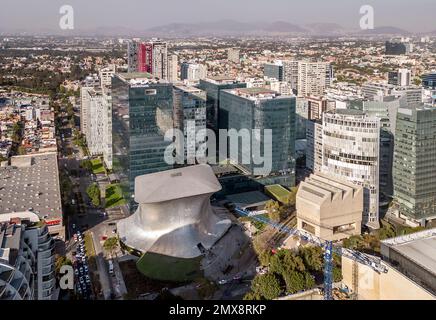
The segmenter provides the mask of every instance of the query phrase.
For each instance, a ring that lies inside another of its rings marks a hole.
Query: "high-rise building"
[[[168,63],[168,81],[174,83],[178,81],[178,56],[174,54],[173,54],[169,56]]]
[[[144,72],[149,73],[160,79],[168,79],[169,68],[168,61],[167,43],[154,38],[150,42],[130,41],[128,43],[128,73],[139,72]]]
[[[264,77],[268,79],[275,79],[279,81],[283,81],[284,79],[284,75],[283,68],[284,70],[283,63],[280,61],[276,61],[278,62],[264,64]]]
[[[385,54],[388,55],[406,55],[411,53],[412,51],[412,44],[410,43],[398,41],[386,41],[385,46]]]
[[[372,228],[379,228],[379,165],[380,161],[379,156],[380,120],[376,117],[370,117],[358,110],[341,109],[333,113],[328,112],[323,114],[322,164],[321,172],[345,179],[364,187],[364,202],[363,223]]]
[[[306,121],[306,142],[307,140],[306,149],[306,167],[310,169],[313,173],[321,172],[322,162],[322,145],[323,135],[322,130],[323,126],[321,121]]]
[[[331,111],[335,111],[335,102],[327,99],[322,96],[308,96],[306,99],[308,103],[308,119],[311,120],[321,120],[322,118],[322,114],[325,112]]]
[[[390,84],[373,82],[374,83],[367,83],[362,86],[362,92],[365,99],[372,100],[378,100],[383,99],[384,96],[399,95],[405,95],[407,104],[418,104],[422,102],[423,95],[423,91],[421,87],[412,85],[403,87]]]
[[[436,89],[436,73],[431,73],[427,74],[424,74],[422,77],[422,85],[424,88],[431,89]]]
[[[422,104],[417,106],[411,106],[399,108],[397,116],[395,137],[393,174],[394,182],[394,197],[399,206],[399,211],[402,216],[420,222],[424,220],[436,219],[436,108]]]
[[[407,105],[405,96],[384,96],[374,101],[363,101],[362,105],[362,109],[368,116],[380,118],[380,159],[379,180],[380,190],[384,195],[391,196],[393,195],[393,179],[392,175],[394,142],[397,112],[401,105]]]
[[[151,74],[156,77],[160,79],[168,80],[168,60],[167,43],[163,41],[157,40],[153,40],[151,43],[153,51],[152,52],[152,67]]]
[[[261,134],[251,139],[258,139],[262,145],[267,142],[265,139],[265,129],[271,129],[272,137],[271,172],[264,175],[262,183],[267,184],[281,184],[285,186],[293,186],[295,183],[295,116],[296,96],[283,96],[274,91],[263,88],[238,88],[236,89],[223,90],[220,95],[220,128],[227,129],[234,129],[238,131],[242,129],[248,129],[251,134],[253,129],[259,129]],[[238,146],[238,153],[237,158],[231,158],[236,156],[229,153],[231,162],[241,168],[250,175],[253,175],[255,168],[263,166],[254,163],[252,146],[254,142],[252,140],[250,144],[243,143]],[[245,159],[250,159],[249,163],[242,163]]]
[[[47,225],[34,213],[26,211],[6,214],[0,214],[0,300],[57,300],[54,255],[55,242],[48,232]]]
[[[206,93],[200,89],[193,87],[189,87],[181,85],[175,85],[173,91],[174,113],[174,128],[183,131],[185,140],[184,146],[185,154],[185,160],[189,164],[195,164],[195,159],[188,159],[188,156],[195,156],[197,150],[200,145],[206,142],[206,136],[198,137],[200,136],[199,132],[206,129]]]
[[[80,96],[81,100],[80,107],[80,129],[82,133],[86,137],[89,124],[88,123],[88,122],[90,118],[90,106],[91,102],[90,99],[90,95],[87,93],[92,90],[93,90],[93,87],[84,87],[84,86],[80,88]]]
[[[216,131],[219,129],[218,121],[219,117],[220,107],[220,92],[225,89],[244,88],[248,85],[245,83],[237,81],[233,78],[222,76],[218,76],[216,77],[210,77],[205,79],[201,79],[198,86],[201,89],[206,92],[207,98],[207,123],[208,127]]]
[[[193,82],[201,80],[206,78],[207,76],[207,68],[205,65],[192,63],[184,62],[181,66],[181,80],[185,80]]]
[[[114,74],[115,74],[116,70],[116,66],[113,64],[99,70],[99,77],[101,85],[102,86],[110,87],[111,85],[111,79]]]
[[[402,87],[406,87],[411,85],[411,71],[408,69],[400,69],[397,71],[393,71],[388,73],[388,84],[392,84],[393,85]]]
[[[333,69],[330,63],[324,62],[298,61],[282,61],[276,63],[281,63],[283,67],[283,80],[291,84],[291,88],[296,91],[299,97],[304,97],[312,95],[323,95],[325,90],[330,84],[333,78]]]
[[[138,58],[139,42],[134,40],[127,42],[127,53],[128,71],[129,73],[138,71]]]
[[[121,184],[125,186],[124,190],[128,191],[128,200],[134,191],[134,180],[137,176],[173,168],[165,160],[164,156],[167,146],[172,142],[164,140],[166,131],[173,128],[173,97],[172,84],[164,80],[160,80],[147,73],[123,73],[114,75],[112,82],[112,112],[113,170],[119,177]]]
[[[308,119],[308,104],[307,100],[303,98],[297,97],[296,104],[296,140],[301,139],[306,139],[306,127]]]

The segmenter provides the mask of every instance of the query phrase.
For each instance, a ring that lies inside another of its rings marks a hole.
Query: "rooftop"
[[[210,166],[206,165],[196,165],[178,169],[168,170],[136,177],[135,182],[135,190],[139,190],[143,191],[141,194],[135,193],[135,201],[142,204],[148,204],[185,198],[210,193],[214,193],[221,190],[221,186],[214,174]]]
[[[48,220],[62,219],[62,211],[59,184],[57,157],[56,153],[47,153],[43,154],[12,157],[10,166],[0,168],[0,214],[5,214],[15,212],[22,212],[31,209],[41,218]]]
[[[251,192],[247,192],[236,194],[234,194],[226,196],[227,201],[228,200],[237,206],[241,208],[246,208],[254,206],[259,206],[264,204],[268,201],[272,199],[260,191],[249,191]]]
[[[410,260],[421,266],[436,276],[436,228],[411,234],[385,240],[381,242]]]
[[[167,83],[167,81],[156,78],[151,74],[144,72],[135,72],[131,73],[117,73],[116,76],[117,76],[122,80],[127,83],[128,83],[133,86],[137,86],[144,85],[152,83]]]
[[[356,185],[350,182],[332,177],[325,174],[318,173],[312,174],[301,183],[298,192],[298,196],[315,203],[320,204],[327,202],[332,202],[336,198],[343,199],[348,196],[354,197],[358,192],[362,192],[362,187]]]
[[[252,100],[263,99],[269,99],[279,97],[281,96],[278,92],[271,90],[267,88],[261,88],[255,87],[253,88],[241,88],[226,90],[224,90],[240,97],[241,97]]]

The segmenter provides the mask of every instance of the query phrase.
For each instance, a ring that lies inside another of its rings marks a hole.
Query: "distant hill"
[[[400,28],[389,26],[380,26],[382,27],[377,27],[373,29],[363,30],[359,33],[365,35],[408,35],[411,33],[410,32]]]
[[[345,32],[346,31],[341,25],[334,23],[312,23],[304,26],[307,29],[312,33],[315,34],[326,35],[337,34],[341,34]]]
[[[302,28],[297,25],[282,21],[277,21],[263,27],[263,31],[272,32],[294,33],[302,33],[307,32],[307,30]]]

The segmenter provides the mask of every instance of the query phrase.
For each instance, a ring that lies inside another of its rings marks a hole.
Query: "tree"
[[[270,252],[273,247],[272,246],[269,240],[272,238],[275,232],[273,229],[268,228],[264,231],[256,236],[253,241],[253,248],[255,252],[259,255],[266,251]]]
[[[88,195],[91,200],[92,204],[97,207],[98,206],[101,204],[100,192],[100,188],[98,187],[97,183],[92,183],[87,189],[86,191]]]
[[[296,202],[296,196],[298,191],[298,187],[292,187],[288,196],[287,201],[288,206],[295,206]]]
[[[55,270],[58,275],[60,272],[61,267],[64,265],[72,265],[72,264],[71,260],[70,260],[64,256],[58,256],[55,261]]]
[[[285,275],[289,274],[295,271],[299,271],[301,272],[305,271],[305,266],[301,257],[298,256],[293,252],[289,250],[280,250],[270,258],[270,271],[281,275],[285,278]]]
[[[342,281],[342,269],[339,267],[333,267],[332,272],[333,278],[333,282],[338,282]]]
[[[302,273],[298,272],[292,272],[290,273],[285,275],[284,278],[286,285],[287,292],[293,294],[303,290],[306,288],[306,284],[305,277]]]
[[[265,205],[265,209],[268,213],[268,215],[269,219],[273,221],[278,222],[281,220],[280,211],[280,205],[277,201],[269,200]]]
[[[110,237],[105,241],[103,245],[104,249],[110,252],[111,256],[113,256],[113,254],[118,246],[118,238],[116,237]]]
[[[305,247],[301,247],[299,250],[299,255],[303,260],[305,266],[308,270],[315,271],[321,271],[323,268],[323,253],[321,248],[320,247],[312,246],[309,246]]]
[[[263,298],[258,294],[260,293],[251,291],[247,293],[246,293],[243,298],[243,300],[260,300]]]
[[[90,171],[92,171],[93,166],[91,161],[89,160],[83,160],[80,165],[81,167]]]
[[[279,297],[282,292],[280,281],[274,273],[267,273],[262,275],[257,275],[254,279],[252,283],[252,290],[256,296],[260,296],[268,300],[271,300]]]

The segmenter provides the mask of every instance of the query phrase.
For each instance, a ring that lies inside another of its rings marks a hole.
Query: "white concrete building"
[[[363,204],[363,187],[354,184],[345,180],[336,178],[325,174],[316,173],[311,175],[301,182],[296,197],[297,223],[298,230],[303,230],[312,234],[324,240],[333,241],[341,240],[361,233],[361,228]]]
[[[323,114],[322,161],[321,172],[342,178],[364,187],[364,202],[363,223],[372,228],[379,228],[379,167],[380,159],[379,155],[380,131],[380,119],[376,117],[371,117],[358,110],[338,110],[334,113],[327,112]]]
[[[112,146],[111,137],[111,98],[109,90],[103,90],[96,88],[82,88],[82,102],[81,123],[85,124],[82,131],[86,138],[88,148],[91,155],[105,155],[105,161],[107,164],[111,164],[111,150]]]
[[[99,77],[101,85],[102,86],[110,87],[111,85],[111,80],[116,71],[116,66],[112,64],[104,68],[100,69],[99,73]]]
[[[303,97],[311,95],[323,95],[326,89],[330,84],[333,78],[333,71],[330,63],[326,62],[296,61],[291,60],[289,61],[279,61],[283,67],[283,80],[289,83],[292,89],[296,90],[299,97]]]
[[[313,173],[321,172],[322,162],[322,142],[323,138],[322,129],[323,127],[321,121],[306,121],[306,139],[307,143],[306,150],[306,167],[310,169]]]
[[[179,77],[178,76],[178,56],[174,54],[173,54],[169,56],[168,61],[168,81],[171,82],[177,82]]]
[[[207,78],[207,68],[205,65],[193,63],[188,63],[186,62],[181,65],[181,80],[186,80],[190,82],[194,82]]]

